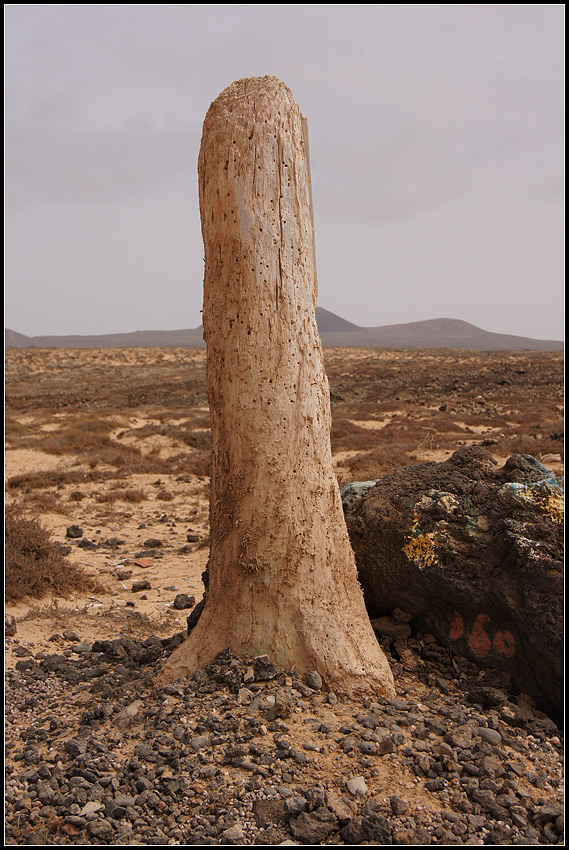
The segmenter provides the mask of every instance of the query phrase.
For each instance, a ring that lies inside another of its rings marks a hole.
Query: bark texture
[[[306,125],[289,89],[275,76],[234,81],[212,104],[205,119],[198,167],[202,232],[205,250],[204,329],[207,346],[207,381],[212,433],[209,588],[203,615],[185,643],[172,655],[161,675],[162,680],[186,675],[227,647],[238,654],[267,654],[278,663],[305,671],[317,669],[327,684],[345,695],[359,691],[393,693],[393,677],[370,625],[345,524],[339,491],[331,463],[329,391],[315,318],[316,281],[311,193]]]

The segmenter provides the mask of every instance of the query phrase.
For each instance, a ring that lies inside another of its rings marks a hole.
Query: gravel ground
[[[563,844],[563,735],[552,720],[509,691],[499,672],[480,670],[464,659],[453,657],[428,636],[383,644],[394,668],[398,697],[389,701],[343,702],[325,690],[317,674],[301,680],[295,672],[275,667],[268,658],[239,659],[226,652],[193,676],[156,689],[153,683],[159,665],[185,635],[137,641],[127,638],[83,644],[78,634],[53,635],[54,654],[33,653],[13,637],[6,641],[21,658],[6,680],[6,843],[11,845],[324,844],[332,845]]]

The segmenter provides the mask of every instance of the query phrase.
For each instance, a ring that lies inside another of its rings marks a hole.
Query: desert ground
[[[9,673],[23,657],[42,658],[55,652],[73,659],[76,645],[125,637],[142,641],[154,635],[164,639],[185,629],[187,616],[204,591],[201,576],[208,559],[209,420],[205,384],[205,351],[189,349],[28,349],[6,349],[5,497],[8,505],[17,505],[25,516],[38,517],[69,560],[93,578],[95,590],[61,596],[48,592],[41,598],[8,599],[5,613],[16,620],[16,634],[6,639],[5,662]],[[333,419],[331,441],[334,465],[340,484],[380,477],[403,465],[445,459],[460,446],[485,445],[501,464],[513,453],[530,453],[559,475],[563,475],[563,355],[559,352],[474,352],[454,350],[325,349]],[[71,821],[55,843],[238,843],[234,835],[186,842],[175,831],[167,840],[151,841],[141,827],[133,840],[116,841]],[[286,832],[257,831],[260,841],[245,831],[244,843],[281,843],[292,837]],[[426,692],[408,669],[399,680],[406,694]],[[478,840],[456,828],[454,843],[490,843],[478,829]],[[402,787],[424,803],[414,779],[400,777]],[[544,839],[546,819],[539,828],[539,843],[556,843],[560,831],[548,830],[555,840]],[[29,825],[8,843],[30,843],[30,829]],[[533,843],[495,838],[493,843]],[[14,777],[21,768],[11,761]],[[445,807],[431,801],[434,811]],[[314,699],[306,710],[316,711]],[[11,744],[9,759],[18,749]],[[438,839],[418,843],[446,843]]]

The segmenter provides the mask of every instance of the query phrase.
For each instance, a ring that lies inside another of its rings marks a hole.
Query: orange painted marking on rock
[[[496,632],[493,642],[493,648],[498,652],[508,657],[513,657],[515,653],[515,640],[513,636],[508,630]]]
[[[477,617],[468,641],[471,649],[475,654],[486,655],[490,650],[492,645],[490,638],[485,630],[484,625],[486,623],[491,619],[486,614],[479,614]]]

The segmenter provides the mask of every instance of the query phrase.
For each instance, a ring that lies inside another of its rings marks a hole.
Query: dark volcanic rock
[[[430,462],[397,470],[346,503],[346,520],[370,617],[380,617],[399,607],[412,614],[414,629],[434,635],[456,652],[485,666],[493,666],[510,673],[514,682],[537,700],[543,709],[559,717],[563,702],[563,545],[562,482],[530,455],[513,455],[501,469],[483,447],[471,447],[459,450],[443,463]]]
[[[327,807],[320,807],[309,813],[302,812],[296,819],[291,821],[290,827],[294,838],[307,845],[322,843],[337,826],[338,824],[336,817]]]
[[[376,814],[362,817],[357,817],[352,820],[342,829],[340,834],[342,839],[346,845],[356,845],[367,842],[384,845],[390,845],[393,843],[391,829],[386,819]]]
[[[173,607],[178,610],[182,610],[190,608],[195,605],[195,597],[184,593],[180,593],[176,595],[173,603]]]

